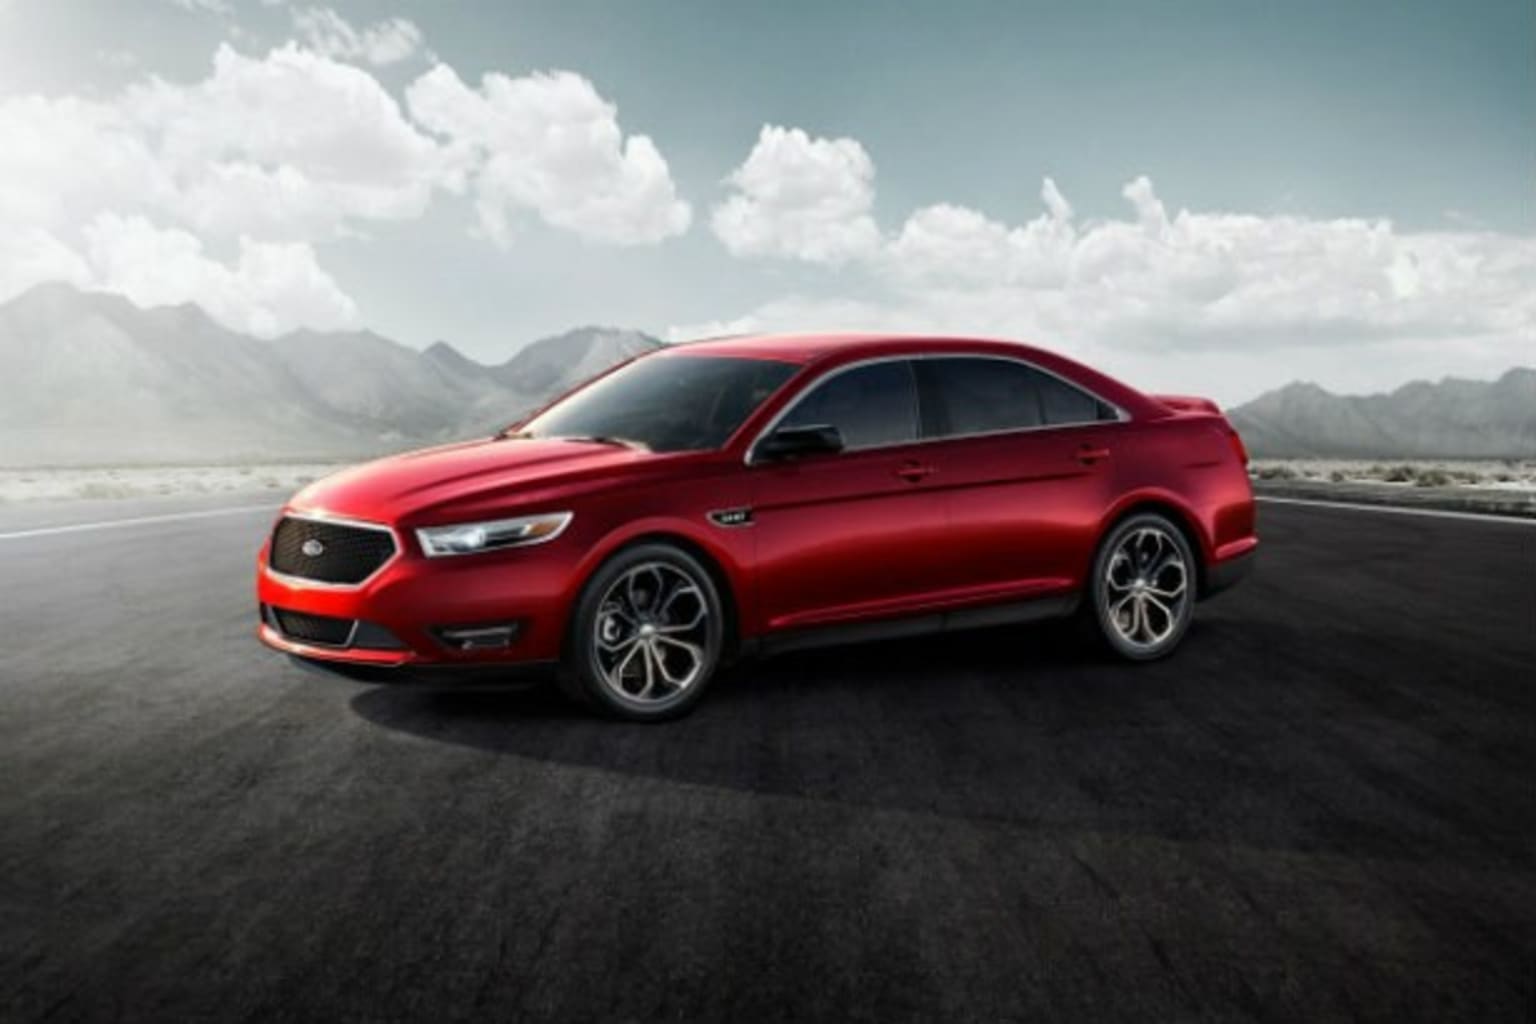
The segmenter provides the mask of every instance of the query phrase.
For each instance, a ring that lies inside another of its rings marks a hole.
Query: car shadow
[[[1180,652],[1165,661],[1133,666],[1091,653],[1058,625],[991,630],[792,654],[745,663],[722,675],[693,715],[662,725],[632,725],[595,718],[547,688],[517,693],[456,694],[373,687],[351,700],[357,714],[376,725],[433,740],[539,761],[701,786],[962,819],[999,821],[1037,829],[1126,833],[1286,848],[1402,853],[1405,837],[1402,816],[1351,780],[1331,778],[1320,764],[1370,760],[1370,751],[1337,752],[1338,732],[1321,727],[1349,696],[1322,685],[1303,659],[1266,657],[1263,652],[1297,651],[1303,638],[1283,625],[1221,619],[1196,623]],[[1417,854],[1430,854],[1435,837],[1422,834]]]

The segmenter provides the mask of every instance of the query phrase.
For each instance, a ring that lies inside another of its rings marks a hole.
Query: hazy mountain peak
[[[1412,381],[1387,394],[1341,397],[1311,382],[1293,382],[1231,410],[1230,417],[1254,455],[1273,457],[1362,457],[1487,458],[1536,456],[1536,370],[1517,366],[1491,382],[1448,377],[1437,382]]]
[[[581,328],[532,343],[503,365],[488,368],[441,341],[422,353],[369,330],[330,332],[299,330],[265,342],[222,328],[195,304],[141,309],[119,295],[81,291],[66,284],[44,284],[0,305],[0,465],[201,461],[367,455],[488,432],[608,366],[660,343],[638,332],[612,328]]]

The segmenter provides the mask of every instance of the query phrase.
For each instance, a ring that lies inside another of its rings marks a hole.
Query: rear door
[[[931,460],[945,496],[947,523],[941,584],[958,598],[980,601],[1020,599],[1077,588],[1090,560],[1098,524],[1113,495],[1113,455],[1120,428],[1118,411],[1070,383],[1022,361],[994,356],[945,356],[916,362],[925,411],[924,434],[930,440]]]
[[[756,535],[758,601],[765,629],[777,629],[833,623],[899,613],[933,587],[944,531],[944,503],[933,487],[924,445],[920,444],[915,373],[910,360],[887,359],[833,371],[807,389],[776,426],[830,425],[842,432],[844,452],[754,465],[750,469],[753,485],[753,528]]]

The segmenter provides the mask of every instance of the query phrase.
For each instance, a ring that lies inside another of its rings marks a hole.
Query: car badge
[[[301,553],[308,557],[313,558],[321,556],[325,551],[325,545],[320,541],[316,539],[310,539],[305,541],[301,547]]]

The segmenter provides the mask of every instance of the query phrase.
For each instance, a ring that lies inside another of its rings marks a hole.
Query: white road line
[[[1536,518],[1509,516],[1435,509],[1318,500],[1257,496],[1258,501],[1268,503],[1307,506],[1322,508],[1439,518],[1528,526],[1536,526]]]
[[[38,528],[0,533],[1,541],[127,527],[146,524],[192,520],[261,511],[274,512],[280,505],[272,503],[130,518],[126,519]],[[1256,496],[1259,502],[1337,509],[1530,526],[1536,526],[1536,519],[1444,510],[1264,496]]]
[[[126,519],[38,528],[0,533],[0,541],[127,527],[145,524],[180,521],[248,513],[256,511],[276,512],[279,503],[260,504],[131,518]]]

